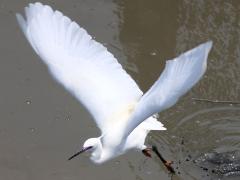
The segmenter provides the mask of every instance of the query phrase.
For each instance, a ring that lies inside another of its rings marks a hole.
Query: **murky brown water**
[[[165,60],[173,58],[180,53],[193,47],[200,43],[210,39],[214,42],[209,58],[207,72],[201,82],[185,96],[181,100],[176,106],[160,114],[160,119],[167,127],[168,131],[150,133],[147,142],[151,144],[156,144],[167,159],[174,160],[179,174],[172,179],[234,179],[234,177],[221,177],[201,168],[191,160],[201,157],[205,153],[217,151],[222,152],[240,150],[240,105],[217,104],[202,102],[194,102],[193,97],[223,100],[240,101],[240,2],[236,0],[214,0],[210,1],[202,0],[161,1],[157,0],[144,1],[140,0],[124,1],[108,0],[72,0],[46,1],[42,3],[50,4],[81,24],[92,35],[99,41],[105,44],[138,83],[145,92],[157,78],[164,67]],[[21,11],[29,1],[0,0],[0,20],[1,24],[0,33],[0,51],[1,55],[0,76],[1,87],[0,100],[0,179],[9,180],[44,180],[103,179],[107,180],[134,179],[140,180],[149,179],[170,179],[165,168],[157,158],[147,159],[140,153],[130,152],[100,166],[93,165],[86,155],[68,163],[67,158],[80,147],[86,138],[97,136],[99,132],[90,116],[82,106],[76,100],[51,78],[47,70],[25,40],[17,25],[14,14]]]

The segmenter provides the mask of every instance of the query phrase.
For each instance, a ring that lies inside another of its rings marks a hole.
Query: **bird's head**
[[[102,146],[101,142],[99,138],[89,138],[91,139],[87,139],[84,143],[82,149],[69,158],[68,160],[70,160],[79,155],[85,152],[91,152],[91,160],[95,162],[97,162],[99,158],[100,159],[102,151]]]

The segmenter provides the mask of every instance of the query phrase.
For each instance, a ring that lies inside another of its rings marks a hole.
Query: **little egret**
[[[200,80],[206,70],[207,64],[207,58],[212,45],[211,41],[202,44],[184,53],[172,60],[167,60],[165,68],[159,78],[148,91],[144,94],[133,80],[123,69],[112,54],[102,45],[94,40],[86,31],[75,22],[71,20],[60,12],[52,10],[50,6],[38,2],[25,7],[25,18],[19,14],[15,14],[19,24],[24,34],[34,50],[48,67],[51,75],[82,103],[91,114],[101,131],[101,135],[95,138],[91,138],[85,141],[81,150],[68,159],[70,159],[82,153],[87,151],[91,153],[90,159],[95,163],[99,164],[111,159],[122,154],[131,149],[141,150],[147,156],[151,157],[151,148],[144,144],[147,134],[152,130],[166,130],[162,123],[157,120],[155,114],[164,110],[174,105],[178,100],[182,96]]]

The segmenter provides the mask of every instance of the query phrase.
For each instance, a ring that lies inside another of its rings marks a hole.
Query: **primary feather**
[[[125,136],[132,132],[137,126],[147,118],[172,106],[176,103],[181,96],[182,96],[198,82],[203,75],[206,70],[207,66],[207,58],[213,42],[209,41],[198,46],[193,49],[186,52],[182,54],[178,57],[172,60],[168,60],[166,64],[165,68],[158,80],[154,84],[144,95],[140,100],[126,126],[125,131]]]
[[[142,94],[142,92],[137,85],[128,74],[124,71],[122,67],[117,61],[112,54],[108,52],[106,48],[94,40],[92,38],[85,30],[58,11],[53,11],[51,7],[38,3],[34,3],[25,8],[26,21],[20,14],[16,15],[22,30],[33,48],[47,65],[50,71],[55,78],[59,82],[77,98],[89,111],[102,131],[106,128],[107,123],[105,121],[113,114],[117,112],[122,108],[131,103],[138,101]]]

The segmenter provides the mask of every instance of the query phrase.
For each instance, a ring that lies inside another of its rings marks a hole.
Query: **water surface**
[[[143,91],[146,91],[159,76],[167,59],[171,59],[183,52],[201,43],[211,39],[213,43],[213,48],[209,56],[207,72],[202,80],[172,108],[161,113],[159,119],[167,127],[169,131],[150,133],[146,143],[157,145],[165,157],[174,161],[178,174],[173,179],[235,179],[240,177],[224,177],[203,169],[192,161],[210,152],[231,152],[240,149],[240,106],[232,104],[218,104],[195,101],[191,98],[204,98],[216,100],[225,100],[240,101],[240,33],[239,29],[240,21],[239,15],[240,3],[236,0],[227,1],[221,0],[196,0],[166,1],[152,0],[148,1],[138,0],[127,1],[105,0],[71,0],[47,1],[42,1],[60,10],[83,26],[89,33],[106,46],[114,54],[125,69],[137,82]],[[18,28],[14,14],[21,11],[30,1],[21,0],[17,1],[2,1],[0,3],[0,20],[1,24],[0,33],[1,40],[0,47],[1,56],[0,75],[1,89],[0,100],[0,175],[1,179],[35,180],[49,179],[53,180],[92,179],[98,178],[107,180],[134,179],[139,180],[150,179],[170,179],[168,173],[162,164],[157,158],[147,159],[140,153],[130,152],[100,166],[93,165],[86,154],[68,163],[67,158],[81,146],[85,139],[99,135],[99,131],[88,112],[68,93],[52,79],[45,66],[33,51]]]

